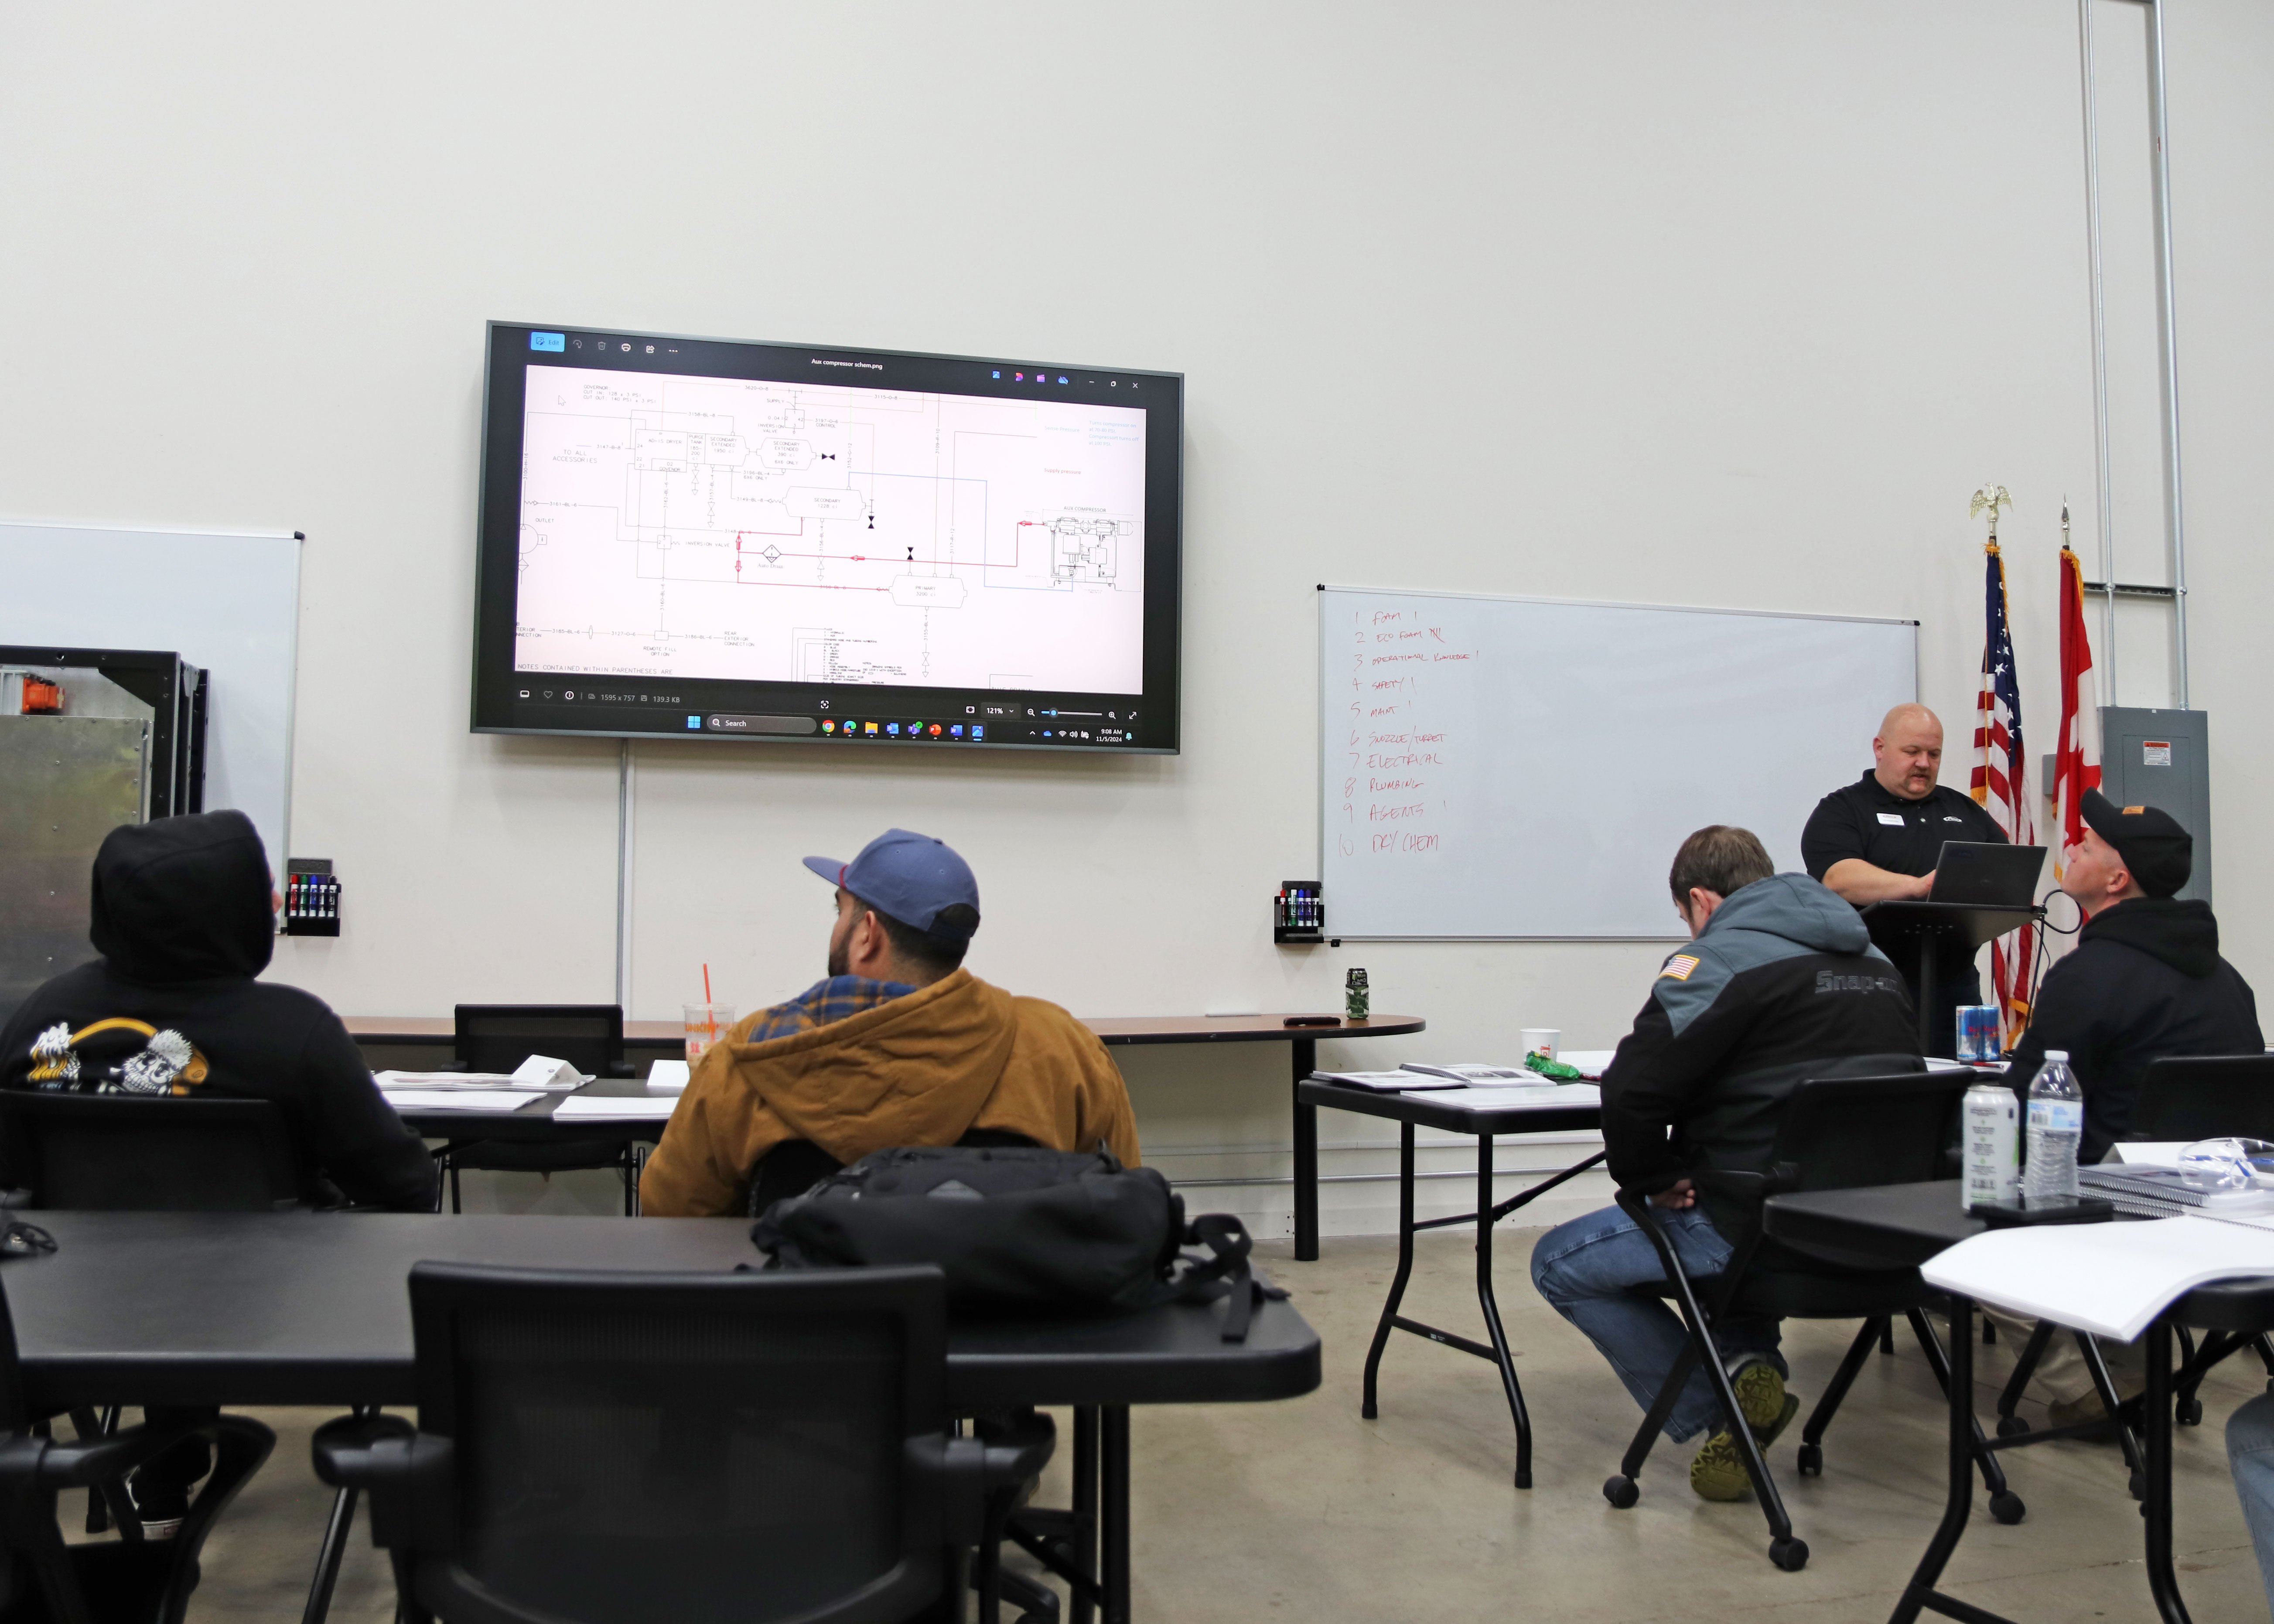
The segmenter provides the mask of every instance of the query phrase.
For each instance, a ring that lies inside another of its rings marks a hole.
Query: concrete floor
[[[1382,1418],[1359,1419],[1359,1381],[1367,1340],[1395,1260],[1389,1239],[1329,1239],[1321,1263],[1294,1265],[1283,1244],[1261,1251],[1326,1342],[1325,1380],[1315,1395],[1276,1405],[1141,1409],[1133,1416],[1136,1615],[1147,1624],[1229,1624],[1261,1620],[1405,1621],[1545,1618],[1630,1623],[1743,1617],[1876,1624],[1886,1618],[1939,1515],[1944,1410],[1916,1346],[1870,1361],[1826,1440],[1825,1475],[1805,1480],[1791,1469],[1794,1432],[1771,1462],[1812,1559],[1798,1575],[1772,1568],[1757,1507],[1699,1502],[1686,1486],[1687,1449],[1662,1446],[1645,1473],[1639,1507],[1614,1512],[1599,1495],[1638,1419],[1636,1408],[1590,1346],[1537,1299],[1524,1267],[1537,1230],[1502,1230],[1495,1277],[1536,1426],[1535,1489],[1512,1489],[1512,1434],[1495,1378],[1482,1361],[1401,1335],[1384,1360]],[[2057,1443],[2010,1456],[2010,1476],[2029,1514],[2008,1529],[1977,1509],[1945,1583],[1961,1598],[2023,1620],[2154,1618],[2142,1567],[2140,1521],[2114,1447]],[[281,1434],[277,1452],[210,1541],[192,1620],[280,1624],[297,1618],[329,1500],[308,1470],[307,1437],[319,1411],[259,1411]],[[2267,1619],[2267,1605],[2225,1463],[2219,1428],[2225,1413],[2263,1384],[2248,1357],[2225,1365],[2204,1388],[2206,1425],[2180,1431],[2175,1472],[2181,1586],[2198,1621]],[[1457,1235],[1421,1240],[1408,1312],[1476,1335],[1472,1250]],[[332,1615],[344,1623],[389,1618],[392,1590],[360,1521]],[[1854,1327],[1794,1323],[1786,1345],[1804,1402],[1822,1390]],[[1984,1350],[1984,1380],[2002,1380],[2008,1350]],[[1044,1499],[1064,1503],[1063,1480]]]

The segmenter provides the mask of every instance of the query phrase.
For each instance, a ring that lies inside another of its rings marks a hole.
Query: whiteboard
[[[291,756],[301,542],[295,536],[119,529],[0,522],[0,643],[174,651],[210,673],[204,806],[209,810],[239,808],[252,820],[279,874],[290,852]]]
[[[1801,827],[1822,795],[1859,777],[1885,711],[1917,696],[1916,622],[1320,587],[1321,877],[1329,936],[1366,938],[1658,938],[1683,936],[1665,879],[1681,840],[1708,823],[1736,823],[1758,834],[1781,870],[1798,868]]]

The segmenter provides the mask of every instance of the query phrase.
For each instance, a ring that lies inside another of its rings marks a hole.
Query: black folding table
[[[1352,1020],[1331,1015],[1269,1013],[1246,1016],[1082,1018],[1108,1048],[1167,1044],[1282,1042],[1289,1044],[1292,1081],[1298,1088],[1316,1067],[1318,1041],[1418,1034],[1427,1024],[1419,1017],[1385,1013]],[[546,1143],[562,1138],[655,1143],[664,1128],[661,1121],[605,1122],[582,1118],[553,1122],[558,1096],[549,1096],[507,1114],[408,1111],[404,1119],[425,1138],[447,1139],[473,1138]],[[1316,1110],[1296,1099],[1292,1101],[1294,1258],[1300,1262],[1318,1258]],[[447,1018],[343,1017],[350,1032],[367,1050],[445,1047],[454,1041],[454,1023]],[[680,1049],[682,1028],[676,1023],[626,1021],[626,1050],[651,1056]],[[585,1094],[640,1093],[644,1086],[600,1081],[582,1090]]]
[[[2179,1326],[2248,1335],[2274,1327],[2274,1278],[2213,1283],[2184,1295],[2153,1322],[2145,1335],[2147,1387],[2141,1405],[2144,1447],[2143,1515],[2146,1566],[2151,1593],[2165,1624],[2189,1624],[2173,1567],[2172,1476],[2173,1414],[2172,1327]],[[1773,1238],[1836,1249],[1914,1267],[1987,1227],[1962,1209],[1960,1180],[1772,1197],[1766,1205],[1764,1231]],[[1974,1461],[1972,1302],[1950,1295],[1948,1490],[1943,1517],[1892,1615],[1892,1624],[1909,1624],[1924,1609],[1975,1624],[2010,1624],[2000,1616],[1943,1593],[1935,1587],[1966,1526],[1970,1513]]]
[[[1532,1428],[1496,1303],[1492,1279],[1493,1229],[1500,1219],[1604,1160],[1601,1151],[1496,1204],[1494,1199],[1495,1136],[1501,1133],[1577,1132],[1600,1126],[1600,1096],[1593,1087],[1584,1087],[1585,1101],[1558,1098],[1563,1089],[1530,1088],[1502,1091],[1531,1097],[1480,1103],[1471,1090],[1386,1093],[1314,1079],[1297,1086],[1298,1104],[1333,1109],[1397,1121],[1400,1124],[1399,1251],[1397,1269],[1382,1310],[1365,1365],[1361,1416],[1369,1420],[1377,1417],[1377,1372],[1391,1330],[1403,1330],[1492,1362],[1499,1371],[1517,1435],[1516,1487],[1531,1488]],[[1489,1345],[1402,1316],[1398,1312],[1412,1270],[1413,1237],[1418,1231],[1474,1222],[1477,1288]],[[1419,1222],[1414,1219],[1416,1126],[1472,1135],[1477,1139],[1476,1207],[1472,1213]]]
[[[55,1254],[7,1259],[0,1273],[16,1330],[27,1401],[41,1411],[102,1405],[410,1405],[416,1398],[407,1279],[420,1259],[599,1270],[720,1270],[757,1261],[746,1220],[426,1214],[46,1212],[36,1219],[59,1243]],[[950,1329],[947,1383],[950,1405],[965,1413],[1028,1404],[1076,1406],[1073,1519],[1086,1564],[1091,1530],[1103,1545],[1095,1567],[1106,1624],[1129,1619],[1129,1405],[1253,1402],[1302,1395],[1321,1382],[1319,1337],[1288,1302],[1261,1303],[1244,1342],[1222,1340],[1223,1304],[1171,1304],[1126,1316],[956,1323]]]

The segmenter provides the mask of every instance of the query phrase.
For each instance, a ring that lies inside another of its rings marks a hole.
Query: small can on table
[[[2020,1104],[2012,1089],[1999,1082],[1984,1081],[1968,1088],[1962,1101],[1963,1202],[1968,1210],[1983,1204],[2014,1202],[2020,1196]]]

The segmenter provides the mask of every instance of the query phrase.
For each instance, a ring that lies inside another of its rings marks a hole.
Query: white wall
[[[973,967],[1088,1014],[1329,1004],[1349,963],[1370,968],[1378,1009],[1427,1014],[1427,1039],[1325,1050],[1346,1063],[1505,1054],[1517,1024],[1555,1023],[1574,1046],[1610,1044],[1640,1000],[1653,949],[1457,944],[1275,951],[1265,902],[1279,878],[1314,871],[1312,586],[1317,581],[1918,617],[1925,691],[1962,745],[1978,657],[1980,554],[1966,499],[1986,477],[2018,498],[2007,527],[2035,748],[2052,742],[2054,523],[2065,492],[2091,538],[2093,467],[2074,10],[2066,0],[1924,0],[1901,7],[1638,0],[1614,5],[692,5],[15,7],[0,19],[1,512],[13,516],[306,530],[295,838],[344,879],[346,934],[286,944],[276,970],[355,1012],[432,1012],[459,998],[606,998],[612,988],[615,748],[465,732],[481,322],[493,317],[1177,368],[1188,374],[1185,754],[1175,759],[902,758],[663,742],[640,747],[635,1015],[671,1014],[708,963],[722,996],[757,1004],[818,973],[828,898],[794,861],[903,823],[952,839],[981,873],[988,915]],[[2248,975],[2274,973],[2269,869],[2249,822],[2264,793],[2263,466],[2274,372],[2274,14],[2254,0],[2188,0],[2168,24],[2199,704],[2218,713],[2213,777],[2229,949]],[[1284,1167],[1284,1050],[1128,1056],[1145,1136],[1180,1171],[1251,1176]],[[1634,783],[1542,789],[1679,796],[1710,822],[1726,766],[1706,738],[1689,759],[1638,763]],[[1332,1187],[1329,1229],[1381,1225],[1387,1185]],[[1260,1215],[1285,1199],[1260,1187],[1213,1193]],[[1386,1171],[1380,1153],[1349,1151],[1329,1170]],[[1330,1144],[1379,1142],[1360,1125],[1329,1123]]]

